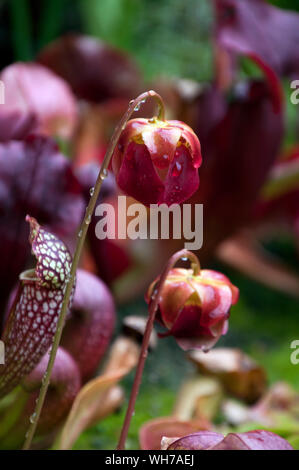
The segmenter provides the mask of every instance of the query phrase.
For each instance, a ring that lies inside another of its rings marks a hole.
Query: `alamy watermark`
[[[299,340],[293,340],[290,345],[290,348],[294,350],[291,354],[290,356],[290,360],[291,364],[296,365],[298,365],[299,363]]]
[[[0,340],[0,365],[4,365],[5,363],[5,347],[4,342]]]
[[[116,214],[113,205],[108,203],[99,204],[96,208],[95,213],[100,219],[97,223],[95,229],[96,237],[101,240],[106,239],[124,239],[128,238],[132,240],[143,239],[157,240],[158,239],[181,239],[185,241],[184,247],[189,250],[199,250],[203,244],[203,204],[173,204],[169,206],[165,204],[151,204],[149,209],[142,204],[138,203],[134,203],[127,206],[127,200],[126,196],[118,196],[118,205]]]
[[[293,80],[290,84],[291,89],[293,89],[295,90],[291,93],[290,98],[291,103],[295,105],[299,104],[299,80]]]

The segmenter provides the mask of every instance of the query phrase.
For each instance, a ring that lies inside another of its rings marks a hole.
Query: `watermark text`
[[[100,218],[96,225],[95,231],[97,239],[124,239],[128,238],[132,240],[142,239],[141,240],[149,239],[154,240],[181,239],[185,241],[184,245],[187,250],[198,250],[202,247],[203,241],[203,204],[173,204],[169,206],[165,204],[151,204],[149,209],[142,204],[134,203],[127,206],[127,200],[126,196],[118,196],[117,208],[108,203],[99,204],[96,209],[95,215]]]

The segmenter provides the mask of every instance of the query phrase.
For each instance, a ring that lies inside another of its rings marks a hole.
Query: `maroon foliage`
[[[67,81],[70,85],[77,96],[86,100],[96,102],[100,102],[112,98],[125,98],[129,99],[138,94],[140,86],[140,79],[139,72],[136,66],[129,56],[122,52],[92,37],[75,35],[68,35],[48,45],[40,54],[38,58],[39,62],[48,67]]]
[[[92,274],[82,270],[77,270],[77,281],[71,313],[71,317],[68,321],[63,332],[62,345],[73,356],[80,370],[82,379],[84,382],[94,373],[104,354],[110,341],[114,329],[115,319],[115,310],[112,297],[108,289],[101,280]]]
[[[214,0],[216,11],[216,36],[218,44],[233,54],[247,55],[257,62],[273,69],[277,74],[296,77],[297,79],[299,70],[299,51],[294,45],[298,43],[299,39],[299,15],[294,12],[288,12],[275,7],[262,0]]]
[[[13,141],[0,145],[0,232],[1,244],[0,249],[1,265],[0,272],[1,294],[1,302],[5,301],[10,291],[16,283],[20,272],[24,269],[30,253],[28,241],[29,228],[25,221],[26,214],[30,214],[59,235],[66,236],[71,235],[77,227],[82,217],[84,203],[81,194],[81,188],[71,169],[70,163],[59,151],[53,140],[43,137],[31,137],[19,142]]]

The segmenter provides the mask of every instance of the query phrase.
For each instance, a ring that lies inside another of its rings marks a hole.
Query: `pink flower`
[[[200,144],[198,139],[190,127],[179,121],[163,121],[155,119],[134,119],[129,121],[120,138],[118,146],[113,156],[112,167],[118,185],[127,195],[131,196],[146,205],[166,203],[168,205],[175,203],[181,203],[190,198],[197,190],[199,186],[198,170],[202,161]]]
[[[69,86],[65,81],[46,68],[41,65],[33,63],[15,63],[5,68],[1,73],[0,77],[5,86],[5,104],[1,106],[1,113],[5,112],[8,116],[13,113],[19,113],[24,115],[23,120],[27,117],[28,113],[36,117],[39,131],[48,135],[58,135],[62,137],[69,137],[72,133],[76,124],[77,118],[77,107],[75,99]]]
[[[158,321],[169,331],[162,336],[174,336],[179,345],[184,349],[201,348],[199,349],[208,350],[217,342],[221,335],[227,332],[229,315],[231,306],[237,302],[238,298],[238,288],[233,285],[226,276],[218,272],[210,270],[201,270],[199,275],[194,275],[192,270],[176,268],[171,270],[166,280],[159,300],[157,316]],[[146,298],[147,303],[149,304],[157,282],[157,280],[150,285]]]

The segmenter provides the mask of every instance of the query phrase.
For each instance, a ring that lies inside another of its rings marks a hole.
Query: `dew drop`
[[[173,169],[172,174],[173,176],[177,177],[181,174],[182,170],[182,164],[178,162],[176,162]]]
[[[108,172],[105,168],[101,173],[100,175],[100,179],[103,180],[108,176]]]
[[[36,412],[35,412],[30,416],[29,420],[31,424],[34,424],[36,417]]]
[[[82,231],[81,229],[78,233],[78,238],[81,238],[82,236]]]
[[[140,103],[136,105],[134,109],[135,113],[136,112],[140,110],[141,103]]]
[[[87,217],[85,221],[85,224],[88,225],[90,224],[91,220],[91,216],[90,215],[88,216]]]
[[[180,259],[183,261],[188,261],[188,257],[184,256]]]
[[[94,192],[94,187],[91,187],[89,192],[90,196],[93,196]]]

